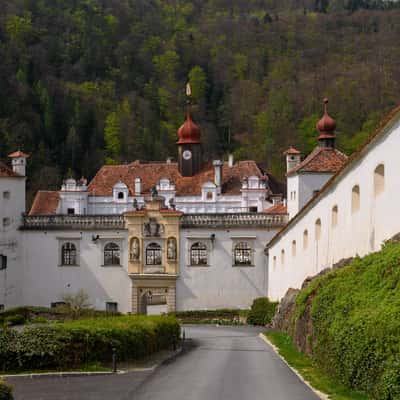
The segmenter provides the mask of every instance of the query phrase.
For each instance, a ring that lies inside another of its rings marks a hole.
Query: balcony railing
[[[288,221],[287,215],[283,214],[265,214],[249,213],[235,214],[226,213],[222,214],[187,214],[182,216],[181,223],[181,228],[192,228],[201,227],[218,228],[241,227],[249,227],[247,228],[256,227],[280,227],[285,225]]]
[[[32,216],[24,215],[22,218],[22,223],[21,230],[42,230],[77,229],[81,230],[104,229],[124,229],[124,219],[123,215],[42,215]]]

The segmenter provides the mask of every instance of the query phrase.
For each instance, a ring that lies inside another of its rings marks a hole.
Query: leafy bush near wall
[[[348,386],[365,391],[372,399],[387,400],[400,400],[400,244],[387,243],[381,251],[362,258],[356,258],[346,267],[315,279],[297,296],[295,308],[292,318],[292,335],[298,347],[311,353],[317,364],[332,376]]]
[[[12,387],[8,385],[0,378],[0,400],[13,400],[12,389]]]
[[[125,316],[121,317],[79,320],[45,326],[28,326],[21,331],[6,328],[0,330],[0,370],[5,371],[77,368],[89,362],[110,362],[112,354],[112,347],[116,349],[119,360],[130,360],[139,358],[174,345],[179,340],[180,330],[179,324],[175,318],[160,316]]]
[[[174,316],[184,323],[200,323],[205,324],[210,323],[233,324],[245,324],[249,310],[231,309],[218,309],[216,310],[200,310],[180,311],[169,314]]]
[[[275,310],[278,304],[270,301],[267,297],[261,297],[263,298],[258,298],[254,300],[249,313],[247,320],[248,323],[254,325],[262,325],[264,326],[270,323],[273,316],[274,316]]]

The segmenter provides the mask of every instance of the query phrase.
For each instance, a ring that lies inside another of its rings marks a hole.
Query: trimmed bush
[[[0,329],[0,370],[5,371],[17,371],[35,369],[53,369],[78,368],[82,365],[89,362],[110,362],[112,354],[112,347],[116,348],[118,359],[121,361],[141,358],[159,350],[171,347],[178,342],[180,333],[180,326],[175,318],[160,316],[125,316],[121,317],[104,318],[70,321],[61,324],[33,327],[27,327],[20,332],[10,329]]]
[[[250,311],[247,319],[247,323],[253,325],[259,325],[264,326],[270,323],[275,312],[276,306],[277,308],[277,303],[271,301],[265,297],[261,297],[263,298],[258,298],[254,300]]]
[[[242,324],[246,323],[246,319],[249,311],[247,310],[231,309],[221,309],[217,310],[200,310],[180,311],[169,314],[174,316],[184,323],[203,324],[211,323],[230,324]]]
[[[12,389],[12,387],[8,385],[0,378],[0,400],[13,400]]]

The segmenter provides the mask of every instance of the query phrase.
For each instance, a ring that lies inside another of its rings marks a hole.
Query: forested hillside
[[[234,151],[237,158],[251,158],[267,164],[271,173],[282,174],[282,151],[290,144],[308,152],[315,143],[315,123],[322,111],[321,100],[327,95],[330,99],[330,112],[338,121],[339,147],[350,153],[388,110],[400,103],[400,11],[398,2],[355,0],[99,0],[0,0],[0,158],[4,159],[8,152],[20,148],[33,154],[29,165],[30,191],[57,187],[67,174],[92,176],[102,164],[151,159],[156,160],[175,155],[176,132],[184,117],[185,83],[190,78],[194,103],[194,117],[201,126],[206,154],[209,158]]]

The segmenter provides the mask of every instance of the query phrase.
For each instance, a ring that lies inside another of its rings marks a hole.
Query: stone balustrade
[[[24,215],[22,218],[22,225],[19,229],[26,230],[40,230],[44,229],[47,230],[74,229],[81,230],[104,229],[108,230],[112,229],[124,229],[125,224],[123,215],[42,215],[32,216]]]
[[[281,214],[244,213],[236,214],[225,213],[220,214],[187,214],[182,216],[181,221],[181,228],[194,228],[198,227],[217,228],[242,227],[249,228],[253,227],[257,228],[261,227],[270,228],[274,228],[284,226],[288,221],[287,215]]]

